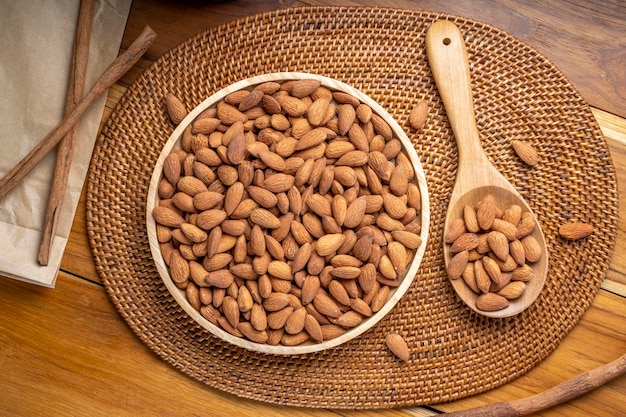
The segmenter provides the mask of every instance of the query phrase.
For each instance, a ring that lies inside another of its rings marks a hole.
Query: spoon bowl
[[[482,148],[474,111],[467,54],[462,34],[456,25],[449,21],[435,21],[429,28],[426,34],[426,49],[428,61],[457,143],[459,159],[455,183],[450,199],[444,225],[444,234],[455,219],[462,219],[465,206],[476,207],[480,201],[489,195],[493,196],[497,206],[503,210],[515,204],[522,208],[522,212],[530,212],[536,224],[531,234],[541,247],[541,257],[530,265],[534,273],[520,297],[509,300],[508,307],[495,311],[487,311],[477,308],[476,303],[479,294],[471,289],[462,278],[450,279],[452,285],[460,298],[472,309],[480,314],[491,317],[506,317],[518,314],[527,308],[536,300],[542,289],[547,275],[548,259],[545,238],[536,217],[527,203],[516,189],[495,167],[487,158]],[[443,248],[445,264],[447,270],[452,254],[450,244],[443,241]]]

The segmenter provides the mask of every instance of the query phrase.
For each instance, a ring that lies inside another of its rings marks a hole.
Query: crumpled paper
[[[4,176],[62,120],[80,4],[80,0],[31,0],[27,1],[1,2],[0,9],[0,176]],[[48,197],[55,165],[55,151],[49,153],[0,203],[0,275],[54,288],[64,250],[69,236],[74,215],[85,179],[106,99],[106,94],[93,104],[81,119],[77,133],[68,184],[59,218],[48,266],[40,266],[37,260]],[[105,69],[117,56],[132,0],[96,0],[85,89],[85,93]]]

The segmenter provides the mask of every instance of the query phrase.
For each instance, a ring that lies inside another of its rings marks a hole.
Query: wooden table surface
[[[621,187],[618,240],[610,267],[599,293],[581,320],[547,359],[515,381],[486,393],[450,403],[418,408],[366,411],[291,408],[239,398],[211,388],[185,375],[167,364],[138,339],[122,319],[109,299],[97,273],[87,238],[84,191],[79,205],[55,289],[47,289],[3,278],[0,290],[0,415],[35,416],[166,415],[247,416],[420,416],[465,409],[484,404],[527,397],[617,358],[626,352],[626,187]],[[103,121],[131,83],[151,63],[170,49],[197,33],[225,22],[252,14],[285,7],[332,4],[394,7],[440,11],[479,20],[509,32],[536,49],[557,65],[589,103],[607,140],[620,185],[626,184],[626,4],[621,0],[587,1],[583,0],[551,1],[478,0],[473,2],[344,0],[340,1],[295,0],[267,1],[135,0],[132,6],[121,48],[125,49],[147,23],[158,33],[158,38],[141,61],[110,90]],[[626,374],[588,394],[543,412],[542,416],[609,416],[626,415]]]

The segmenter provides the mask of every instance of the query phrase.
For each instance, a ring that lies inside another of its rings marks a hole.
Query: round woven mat
[[[375,408],[410,406],[450,401],[492,389],[523,375],[551,353],[590,306],[608,269],[617,231],[618,205],[615,173],[606,143],[587,104],[556,67],[535,50],[494,27],[468,19],[435,13],[381,8],[345,8],[325,7],[281,10],[240,19],[196,35],[159,59],[129,88],[104,127],[96,147],[88,179],[87,211],[90,242],[101,279],[120,314],[143,342],[174,367],[208,385],[239,396],[285,405],[340,408]],[[337,79],[358,88],[380,103],[406,130],[416,148],[428,180],[431,205],[431,232],[423,261],[413,285],[388,316],[368,332],[346,344],[324,352],[291,357],[275,356],[246,351],[216,339],[185,314],[162,283],[151,258],[145,224],[146,193],[155,161],[173,129],[164,109],[164,95],[173,91],[191,109],[214,92],[238,80],[263,73],[280,71],[310,72]],[[466,38],[478,123],[487,156],[526,198],[541,222],[549,248],[550,266],[545,288],[533,306],[514,318],[491,319],[476,315],[460,301],[447,280],[442,259],[442,225],[455,174],[457,156],[456,145],[425,58],[424,37],[428,25],[438,19],[454,20]],[[596,232],[588,239],[572,243],[556,237],[559,225],[571,219],[591,222]],[[530,141],[542,157],[540,165],[530,169],[515,157],[509,142],[516,137]],[[385,347],[384,338],[392,330],[405,336],[412,354],[409,363],[399,362]],[[431,103],[427,126],[417,133],[408,127],[407,114],[420,99]]]

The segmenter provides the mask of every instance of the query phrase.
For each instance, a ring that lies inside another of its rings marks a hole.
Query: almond
[[[476,211],[476,215],[478,224],[483,230],[487,230],[491,229],[493,222],[495,218],[496,208],[494,204],[492,196],[488,196],[480,202]]]
[[[503,213],[502,220],[506,221],[516,226],[518,225],[521,219],[522,211],[521,206],[514,204],[509,207],[509,208],[505,209]]]
[[[573,222],[569,223],[566,223],[560,226],[559,231],[559,236],[565,239],[570,240],[577,240],[585,238],[591,235],[594,231],[594,227],[590,224],[579,222]]]
[[[534,276],[534,272],[533,270],[529,265],[525,264],[517,268],[512,271],[512,280],[517,281],[527,282],[528,281]]]
[[[285,332],[292,335],[300,333],[304,330],[307,313],[306,309],[303,307],[301,307],[296,309],[290,314],[285,323]]]
[[[169,269],[170,275],[172,279],[175,283],[180,284],[185,282],[189,279],[190,275],[190,269],[189,262],[181,256],[179,251],[173,250],[170,256],[169,265]]]
[[[353,144],[347,141],[341,140],[335,140],[337,141],[329,142],[325,150],[325,156],[330,159],[340,158],[344,155],[351,151],[355,151],[355,148]],[[353,159],[356,157],[352,156],[349,158]],[[362,150],[357,152],[363,152]]]
[[[182,223],[180,228],[184,235],[191,241],[195,243],[199,243],[204,242],[208,238],[208,234],[203,230],[197,226],[193,224],[187,223]]]
[[[321,256],[325,256],[330,255],[334,253],[344,244],[346,237],[344,234],[328,234],[321,237],[317,240],[316,246],[316,250],[317,254]]]
[[[536,224],[534,216],[529,212],[524,212],[521,216],[520,222],[517,226],[517,232],[515,238],[520,239],[530,234],[534,229]]]
[[[536,262],[541,258],[542,254],[542,249],[539,243],[531,234],[522,238],[521,242],[523,246],[526,259],[527,262]]]
[[[278,261],[274,260],[276,261],[271,261],[268,265],[268,273],[272,276],[280,279],[287,280],[293,280],[293,275],[292,270],[290,265],[282,261]]]
[[[422,242],[422,238],[417,234],[407,231],[403,230],[391,231],[391,233],[393,238],[397,241],[403,244],[406,248],[415,250],[420,246]]]
[[[240,203],[242,199],[244,191],[244,185],[240,182],[236,182],[227,189],[225,194],[224,203],[224,210],[229,217]]]
[[[509,254],[509,243],[507,237],[503,233],[496,230],[492,230],[494,231],[489,232],[487,240],[491,250],[500,260],[504,261],[508,258]]]
[[[261,105],[265,111],[269,114],[278,114],[281,112],[282,108],[280,103],[274,98],[266,93],[262,98],[261,103]]]
[[[365,152],[369,152],[369,142],[365,133],[358,123],[353,123],[348,131],[348,137],[350,141],[355,147],[357,149]]]
[[[472,207],[466,204],[463,209],[463,219],[465,227],[468,231],[472,233],[476,233],[480,231],[480,227],[477,219],[476,210]]]
[[[398,164],[392,171],[390,176],[389,187],[392,193],[397,196],[402,196],[406,194],[408,190],[408,180],[407,169],[404,164]]]
[[[332,216],[332,209],[331,204],[326,198],[321,195],[316,193],[311,195],[306,201],[306,205],[315,213],[320,217],[327,216]]]
[[[278,199],[276,194],[262,187],[251,185],[249,185],[246,189],[251,198],[262,207],[268,209],[273,207],[277,205]]]
[[[338,302],[343,305],[350,305],[350,298],[344,285],[340,281],[336,280],[331,280],[328,286],[328,290],[331,296]]]
[[[404,276],[408,262],[407,251],[405,247],[400,242],[394,241],[388,244],[387,249],[387,255],[391,262],[398,276],[400,277]]]
[[[367,164],[368,160],[368,154],[362,151],[358,150],[351,150],[341,155],[334,165],[337,166],[341,166],[356,167],[361,166]],[[328,152],[326,152],[326,156],[328,157]],[[347,143],[346,141],[342,143]]]
[[[384,137],[386,141],[391,140],[393,136],[393,132],[391,128],[387,122],[383,118],[383,117],[375,113],[373,113],[370,120],[371,123],[375,132],[380,135]]]
[[[352,310],[348,310],[348,311],[344,313],[339,317],[330,319],[331,323],[347,329],[357,327],[363,320],[363,316],[357,312]]]
[[[321,81],[314,79],[300,79],[293,83],[292,88],[291,86],[290,94],[295,97],[300,98],[311,95],[321,86]]]
[[[179,227],[184,221],[183,217],[174,210],[168,207],[162,206],[155,206],[153,210],[152,214],[156,222],[164,226],[173,227]]]
[[[494,293],[486,293],[478,296],[476,300],[476,306],[479,310],[491,312],[501,310],[509,306],[509,301],[502,296]]]
[[[225,198],[223,194],[215,192],[210,191],[206,191],[196,194],[193,198],[193,204],[196,209],[202,211],[212,209],[216,207],[223,202],[224,198]]]
[[[399,197],[391,193],[385,193],[382,195],[383,199],[383,203],[386,213],[390,216],[395,219],[399,219],[403,218],[406,214],[408,209],[405,202]]]
[[[464,251],[469,251],[475,249],[478,245],[479,239],[477,234],[473,233],[463,233],[453,242],[450,248],[450,252],[456,253]]]
[[[179,179],[177,186],[178,190],[187,194],[193,197],[194,196],[202,192],[208,191],[207,187],[202,181],[197,178],[193,176],[184,176]]]
[[[449,225],[444,238],[444,241],[451,244],[463,234],[466,232],[466,227],[464,221],[461,219],[453,219]]]
[[[271,192],[275,193],[279,193],[288,191],[294,184],[295,179],[294,176],[278,173],[280,174],[275,174],[267,178],[263,181],[263,188]]]
[[[247,90],[238,90],[236,91],[228,94],[223,100],[229,104],[236,106],[240,104],[244,97],[251,93]]]
[[[242,334],[244,336],[253,342],[261,344],[267,343],[269,337],[267,332],[264,330],[257,330],[251,322],[240,322],[237,328]]]
[[[483,293],[488,293],[491,285],[491,280],[484,267],[482,260],[475,260],[474,263],[474,275],[477,288]]]
[[[168,93],[165,98],[167,110],[169,116],[172,122],[177,125],[185,118],[188,113],[186,108],[184,104],[177,96],[172,93]]]
[[[358,278],[361,273],[361,269],[357,267],[349,266],[340,266],[342,267],[337,267],[330,270],[330,274],[334,277],[342,279],[353,279]]]
[[[294,150],[299,151],[307,149],[312,148],[324,142],[327,138],[327,132],[322,128],[315,128],[305,133],[295,144]]]
[[[250,212],[250,219],[253,223],[258,225],[263,228],[275,229],[280,226],[280,222],[278,218],[268,210],[260,208],[256,208]]]
[[[225,102],[219,102],[217,106],[217,115],[223,124],[227,125],[231,125],[237,121],[246,122],[249,118],[235,107]]]
[[[222,302],[222,307],[223,313],[226,318],[233,328],[237,328],[239,324],[240,314],[239,308],[236,299],[232,297],[227,295]]]
[[[307,119],[311,126],[318,126],[322,125],[326,117],[330,104],[330,98],[326,97],[321,97],[313,102],[307,109]]]
[[[308,304],[313,301],[319,290],[321,286],[320,279],[316,276],[312,276],[310,275],[306,277],[302,286],[301,300],[304,305]]]
[[[343,136],[347,135],[348,131],[355,122],[356,114],[355,108],[350,104],[343,104],[338,106],[337,105],[338,126],[339,134]]]
[[[280,156],[275,153],[268,150],[261,150],[258,155],[261,160],[270,168],[276,171],[282,172],[285,168],[286,164],[284,159]]]
[[[209,209],[211,210],[206,210],[198,214],[196,221],[197,226],[205,230],[210,230],[219,225],[222,221],[226,219],[227,215],[225,211],[217,209]]]
[[[272,292],[266,297],[263,302],[263,306],[266,311],[272,312],[276,312],[283,309],[289,305],[290,299],[289,294],[277,292]],[[268,326],[270,323],[270,315],[268,315]],[[272,327],[270,324],[270,327],[274,328],[276,327]]]
[[[516,239],[509,243],[509,253],[518,265],[524,265],[526,261],[525,255],[525,251],[523,245],[520,240]]]
[[[368,167],[370,167],[382,181],[388,182],[391,175],[391,171],[389,162],[382,152],[377,151],[373,151],[368,154]]]
[[[416,130],[422,129],[426,122],[428,113],[428,103],[422,100],[417,103],[414,108],[410,111],[409,116],[409,123],[412,128]]]
[[[462,277],[465,283],[473,292],[477,293],[481,293],[481,290],[478,288],[476,280],[474,264],[472,263],[468,263],[462,275]]]
[[[170,153],[164,160],[163,167],[163,172],[168,181],[172,184],[176,184],[180,178],[182,165],[181,166],[181,161],[178,155],[174,153]]]
[[[409,349],[407,343],[403,337],[396,333],[389,333],[385,339],[385,343],[387,347],[396,357],[405,362],[409,362],[410,354]]]
[[[498,218],[494,218],[492,225],[492,230],[500,232],[504,235],[507,240],[511,241],[516,238],[518,232],[517,227],[513,224],[507,221]]]
[[[313,300],[313,304],[317,311],[324,315],[328,317],[339,317],[342,313],[339,307],[335,301],[330,297],[323,292],[318,292]]]
[[[465,250],[455,254],[449,262],[447,268],[448,277],[453,280],[458,279],[463,273],[468,262],[469,251]]]
[[[344,223],[344,227],[353,228],[359,225],[362,221],[365,214],[367,203],[365,197],[359,197],[347,206],[346,213]]]
[[[287,95],[285,96],[278,96],[276,99],[280,105],[283,111],[285,111],[289,116],[296,117],[302,116],[306,112],[307,108],[306,104],[301,100],[301,99]]]
[[[219,288],[228,288],[234,281],[234,275],[230,271],[226,269],[221,270],[213,271],[205,275],[205,280],[207,284]]]
[[[264,95],[262,91],[258,90],[253,90],[244,96],[240,101],[237,108],[241,112],[245,112],[250,109],[258,105],[261,101]]]
[[[525,283],[521,281],[513,281],[506,285],[496,293],[499,295],[507,299],[511,300],[516,299],[520,297],[524,291],[526,287]]]
[[[251,214],[251,212],[259,207],[257,203],[252,199],[248,198],[243,200],[234,211],[231,215],[231,219],[244,219],[248,218]]]
[[[519,140],[512,140],[511,144],[515,152],[521,160],[530,166],[534,166],[538,164],[540,158],[536,150],[532,145],[525,141]]]
[[[315,317],[311,314],[307,314],[305,318],[305,324],[304,328],[311,338],[319,342],[324,340],[322,329],[319,323]]]
[[[195,135],[208,135],[216,130],[221,124],[221,120],[217,118],[211,117],[206,117],[202,118],[198,118],[192,122],[192,128],[191,133]]]

